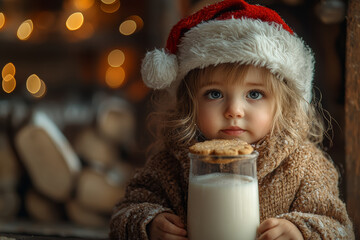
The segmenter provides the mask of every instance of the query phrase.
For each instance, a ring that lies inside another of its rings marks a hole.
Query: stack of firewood
[[[30,219],[48,222],[68,221],[87,226],[104,226],[108,225],[113,207],[124,195],[126,183],[133,173],[134,167],[128,159],[124,159],[119,148],[131,150],[134,143],[134,135],[135,121],[133,113],[117,103],[108,103],[98,108],[95,124],[78,128],[71,142],[48,115],[40,111],[35,111],[27,123],[16,131],[14,135],[14,148],[18,156],[18,162],[13,155],[11,149],[6,142],[7,138],[0,134],[0,217],[5,219],[16,218],[20,207],[20,202],[23,202],[24,210]],[[18,185],[27,185],[23,195],[15,193]],[[27,177],[19,178],[21,168]],[[27,183],[18,181],[24,179],[30,181]]]
[[[17,161],[13,150],[10,145],[10,141],[4,131],[0,131],[0,219],[14,219],[16,216],[20,209],[20,200],[19,196],[17,192],[17,187],[19,183],[20,177],[20,167]]]

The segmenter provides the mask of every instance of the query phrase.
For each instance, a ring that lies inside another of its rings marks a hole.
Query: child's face
[[[198,102],[197,117],[197,123],[198,127],[204,136],[208,139],[226,139],[239,138],[249,143],[255,143],[269,133],[272,127],[275,105],[275,99],[273,95],[266,86],[264,76],[260,68],[250,67],[243,80],[239,79],[235,79],[235,81],[226,81],[223,79],[225,75],[223,70],[217,68],[211,76],[210,84],[206,84],[196,92],[196,98]]]

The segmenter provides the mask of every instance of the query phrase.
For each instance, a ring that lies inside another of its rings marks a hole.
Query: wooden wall
[[[356,235],[356,239],[360,239],[360,41],[360,1],[356,0],[349,0],[348,4],[347,30],[346,53],[346,73],[345,124],[345,146],[346,158],[347,192],[347,206],[349,214],[353,221]]]

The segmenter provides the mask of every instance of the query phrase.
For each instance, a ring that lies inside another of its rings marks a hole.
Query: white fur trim
[[[175,81],[177,76],[178,66],[177,60],[175,55],[166,53],[163,49],[161,50],[156,49],[152,51],[147,53],[142,63],[141,69],[141,73],[143,78],[144,83],[149,87],[155,89],[163,89],[168,87]]]
[[[178,58],[179,70],[176,80],[171,87],[176,89],[179,83],[190,70],[197,68],[201,68],[222,63],[232,63],[237,62],[243,64],[252,64],[256,66],[266,67],[281,80],[286,79],[288,85],[298,91],[309,103],[311,100],[311,92],[314,69],[314,58],[311,50],[297,35],[292,35],[277,24],[270,24],[261,20],[245,19],[230,19],[228,20],[217,20],[202,23],[186,32],[179,46]]]

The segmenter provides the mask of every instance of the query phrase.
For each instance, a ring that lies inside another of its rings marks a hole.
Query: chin
[[[220,138],[224,139],[239,139],[244,141],[248,143],[249,143],[249,139],[245,138],[241,136],[227,136],[223,137]]]

